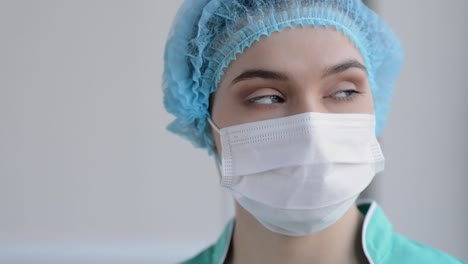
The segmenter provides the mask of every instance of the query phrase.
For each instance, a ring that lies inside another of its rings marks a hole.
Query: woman
[[[216,243],[185,263],[462,263],[456,259],[394,233],[382,210],[375,202],[355,204],[359,193],[365,189],[377,173],[383,170],[384,159],[376,137],[380,134],[388,112],[390,95],[401,66],[402,50],[397,38],[378,16],[367,8],[358,0],[265,0],[259,1],[237,0],[186,0],[178,13],[166,46],[164,79],[165,107],[177,117],[168,129],[189,139],[197,147],[205,148],[214,155],[220,171],[221,185],[231,192],[235,200],[236,214]]]

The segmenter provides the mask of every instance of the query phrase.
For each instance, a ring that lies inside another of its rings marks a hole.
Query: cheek
[[[374,112],[373,96],[371,92],[370,91],[365,94],[363,94],[359,104],[356,107],[356,108],[360,113],[373,114]]]
[[[355,103],[350,104],[353,111],[357,113],[372,114],[374,114],[374,100],[372,92],[369,85],[367,81],[366,82],[362,84],[358,90],[362,92],[361,94],[357,96]]]
[[[375,110],[374,109],[374,99],[373,94],[371,90],[369,85],[367,83],[366,87],[365,92],[362,96],[361,108],[363,113],[372,114],[374,114]]]
[[[370,93],[369,100],[370,101],[369,104],[368,113],[373,114],[375,113],[375,108],[374,101],[372,93]]]
[[[323,99],[322,103],[326,110],[330,113],[353,113],[370,114],[374,114],[373,99],[372,94],[369,92],[356,95],[352,100],[346,101],[336,101],[328,99]]]
[[[241,124],[250,121],[251,115],[246,107],[244,103],[245,97],[244,93],[240,93],[241,90],[231,91],[226,91],[226,89],[218,91],[213,101],[212,116],[214,123],[220,128]]]
[[[363,98],[362,103],[359,107],[361,108],[359,110],[363,113],[370,114],[374,114],[374,108],[373,97],[371,92],[367,93],[366,93],[365,98]]]
[[[227,127],[241,123],[240,116],[246,116],[239,112],[239,108],[236,97],[235,99],[230,91],[226,91],[226,89],[220,88],[213,96],[211,108],[211,118],[214,123],[219,129]],[[212,129],[211,128],[211,133],[215,143],[215,149],[221,157],[222,149],[221,142],[219,133]]]

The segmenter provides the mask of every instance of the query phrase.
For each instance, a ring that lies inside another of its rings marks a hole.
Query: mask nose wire
[[[208,117],[208,121],[212,128],[219,134],[220,134],[220,130],[214,123],[211,118],[212,117]]]

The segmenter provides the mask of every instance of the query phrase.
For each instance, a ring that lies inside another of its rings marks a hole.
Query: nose
[[[312,112],[327,113],[329,112],[324,103],[324,101],[319,94],[315,93],[312,89],[300,89],[300,92],[295,95],[295,98],[290,101],[290,106],[288,107],[289,111],[289,115],[299,114],[308,112]]]

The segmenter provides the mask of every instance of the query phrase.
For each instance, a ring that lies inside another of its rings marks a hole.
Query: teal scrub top
[[[358,204],[358,207],[365,217],[363,227],[362,235],[363,249],[369,263],[372,264],[417,264],[421,263],[428,264],[454,264],[467,263],[462,261],[430,247],[409,239],[394,232],[391,224],[380,207],[374,202]],[[194,257],[182,263],[184,264],[220,264],[224,263],[229,248],[234,227],[234,218],[227,225],[217,242]]]

